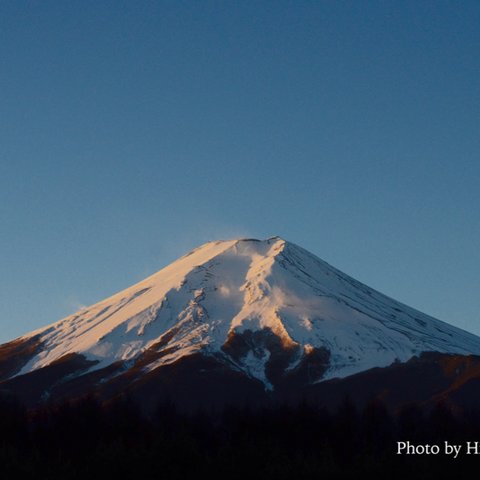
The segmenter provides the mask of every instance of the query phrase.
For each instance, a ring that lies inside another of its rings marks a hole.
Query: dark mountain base
[[[36,337],[32,337],[25,340],[23,339],[19,339],[0,345],[0,381],[7,379],[13,375],[17,374],[27,362],[40,351],[41,351],[42,345],[41,341]]]
[[[308,386],[303,389],[303,395],[309,402],[319,404],[329,408],[334,408],[347,396],[351,398],[357,406],[362,408],[373,399],[380,400],[393,410],[412,404],[417,404],[431,407],[439,402],[445,403],[455,411],[467,411],[480,405],[480,357],[471,355],[467,356],[442,354],[430,352],[414,358],[404,363],[397,363],[385,368],[376,368],[342,379],[335,379]],[[293,397],[286,394],[285,399]]]
[[[83,373],[93,364],[80,355],[72,354],[64,357],[44,368],[0,383],[0,391],[14,396],[28,406],[38,405],[45,401],[60,401],[79,398],[87,394],[97,397],[101,402],[111,401],[127,393],[146,413],[151,413],[159,402],[172,401],[180,411],[191,412],[203,407],[206,411],[218,411],[228,406],[247,407],[255,409],[282,404],[296,405],[304,401],[334,410],[346,397],[350,397],[357,407],[362,408],[371,400],[380,400],[393,411],[413,403],[430,407],[441,401],[457,412],[466,411],[480,404],[480,357],[430,353],[426,353],[405,363],[394,364],[385,368],[376,368],[342,379],[337,379],[308,385],[308,372],[316,367],[314,360],[304,365],[302,369],[279,377],[274,391],[266,391],[262,383],[248,377],[220,358],[196,354],[183,358],[176,362],[145,373],[141,357],[132,365],[126,366],[122,361],[89,373]]]
[[[332,412],[307,404],[261,409],[227,409],[216,415],[199,412],[189,414],[181,413],[170,403],[161,404],[150,417],[144,417],[132,401],[122,400],[103,405],[91,399],[34,409],[27,412],[16,401],[3,399],[0,403],[0,478],[49,479],[53,480],[97,478],[108,479],[186,479],[190,478],[231,479],[261,478],[265,480],[310,479],[315,478],[338,479],[379,478],[406,479],[468,478],[478,465],[478,456],[461,454],[457,459],[444,455],[396,455],[397,441],[409,441],[413,444],[464,444],[468,441],[480,439],[480,417],[479,413],[455,414],[442,404],[427,410],[418,406],[405,408],[394,414],[380,402],[371,402],[360,410],[346,399]]]

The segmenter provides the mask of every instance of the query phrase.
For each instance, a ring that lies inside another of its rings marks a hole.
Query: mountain
[[[359,388],[369,384],[368,379],[382,371],[385,378],[373,383],[380,392],[393,371],[417,379],[419,372],[433,367],[443,380],[432,385],[424,400],[451,389],[458,376],[449,374],[449,362],[458,362],[466,380],[471,380],[464,369],[476,371],[476,355],[480,355],[480,338],[404,305],[358,282],[295,244],[275,237],[262,241],[251,239],[208,242],[139,283],[57,322],[0,346],[0,390],[14,393],[28,403],[77,396],[92,392],[109,399],[126,391],[151,404],[161,398],[171,397],[193,405],[197,402],[217,403],[247,401],[258,402],[273,396],[316,395],[321,391],[324,398],[335,398],[338,392],[359,394]]]

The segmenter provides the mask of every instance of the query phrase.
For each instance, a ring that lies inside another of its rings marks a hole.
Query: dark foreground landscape
[[[111,478],[173,479],[208,478],[246,479],[252,477],[265,479],[334,478],[358,478],[361,474],[374,478],[384,474],[390,478],[464,478],[480,461],[480,456],[460,454],[457,459],[444,455],[396,455],[396,442],[408,440],[413,444],[439,444],[443,449],[444,441],[459,444],[480,439],[480,413],[472,411],[454,414],[442,403],[428,409],[409,405],[396,412],[391,412],[380,402],[372,401],[359,411],[347,397],[333,412],[304,402],[296,406],[274,406],[256,410],[247,407],[225,409],[221,414],[204,411],[180,414],[170,402],[161,403],[151,417],[145,417],[131,400],[123,399],[103,405],[92,398],[67,403],[47,405],[28,410],[12,398],[2,397],[0,409],[0,478],[64,479]]]

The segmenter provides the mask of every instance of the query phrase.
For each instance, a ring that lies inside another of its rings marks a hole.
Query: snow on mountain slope
[[[272,365],[281,365],[285,372],[294,371],[309,357],[325,364],[312,382],[334,377],[344,377],[370,368],[387,366],[396,361],[404,362],[426,350],[444,353],[480,354],[480,338],[410,308],[373,290],[339,271],[303,249],[278,237],[263,241],[248,239],[210,242],[198,248],[136,285],[45,328],[37,330],[20,339],[38,338],[42,347],[16,375],[21,375],[48,365],[72,353],[77,353],[97,362],[90,370],[100,369],[118,361],[125,362],[126,368],[147,351],[161,352],[143,369],[148,372],[196,352],[220,359],[228,366],[260,380],[270,389],[274,387]]]

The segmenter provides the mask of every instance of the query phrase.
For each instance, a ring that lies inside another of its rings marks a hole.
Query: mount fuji
[[[480,338],[404,305],[353,279],[302,248],[278,237],[265,240],[239,239],[206,243],[141,282],[59,321],[0,346],[0,390],[19,395],[26,403],[36,403],[51,399],[70,398],[90,393],[109,399],[127,392],[150,404],[161,398],[172,397],[193,405],[197,401],[214,402],[256,401],[277,395],[312,394],[332,399],[332,391],[350,392],[375,384],[369,394],[392,389],[392,378],[420,378],[419,383],[439,377],[421,399],[427,400],[458,387],[460,375],[464,383],[472,380],[472,371],[479,372]]]

